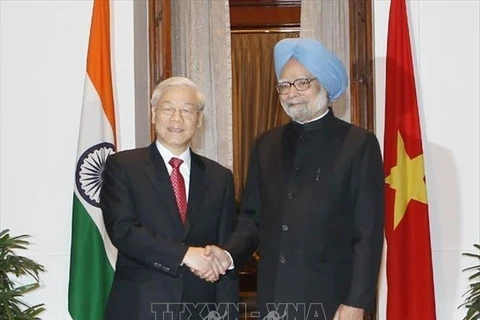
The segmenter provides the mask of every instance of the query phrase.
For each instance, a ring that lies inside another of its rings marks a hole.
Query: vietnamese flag
[[[387,48],[386,75],[385,132],[384,145],[384,164],[386,175],[386,207],[385,227],[387,243],[387,320],[430,320],[436,318],[428,210],[424,161],[413,65],[405,0],[392,0],[390,7]]]

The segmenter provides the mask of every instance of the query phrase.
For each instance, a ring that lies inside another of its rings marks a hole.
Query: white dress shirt
[[[187,148],[181,155],[177,156],[173,155],[173,153],[156,139],[156,146],[164,161],[169,174],[170,176],[173,169],[169,162],[172,157],[178,158],[184,161],[180,166],[180,171],[185,181],[186,195],[187,200],[188,202],[189,192],[190,170],[191,166],[191,157],[190,148]]]

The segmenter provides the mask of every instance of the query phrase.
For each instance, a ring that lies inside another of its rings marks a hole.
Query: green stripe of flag
[[[69,293],[69,310],[72,317],[77,320],[99,320],[104,318],[104,311],[106,302],[113,278],[114,271],[108,260],[105,250],[104,243],[97,227],[84,207],[74,193],[73,209],[72,234],[72,244],[71,248]]]

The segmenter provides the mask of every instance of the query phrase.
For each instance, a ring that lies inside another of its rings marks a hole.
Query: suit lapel
[[[196,219],[199,217],[199,209],[201,205],[207,186],[207,182],[204,164],[200,156],[191,151],[191,163],[190,174],[189,193],[187,211],[187,215],[185,227],[184,238],[186,237],[194,224]]]
[[[174,216],[174,220],[178,221],[178,225],[182,225],[173,189],[170,182],[170,178],[163,159],[158,151],[155,143],[152,143],[149,148],[149,154],[145,171],[145,174],[155,190],[158,196],[157,198],[162,205],[168,207],[168,212]]]

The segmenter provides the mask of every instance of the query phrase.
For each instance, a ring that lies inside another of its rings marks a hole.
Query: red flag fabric
[[[389,19],[387,47],[384,155],[384,164],[386,175],[386,215],[385,224],[387,243],[387,320],[427,320],[436,319],[434,289],[427,199],[423,152],[417,100],[405,0],[391,0]]]

